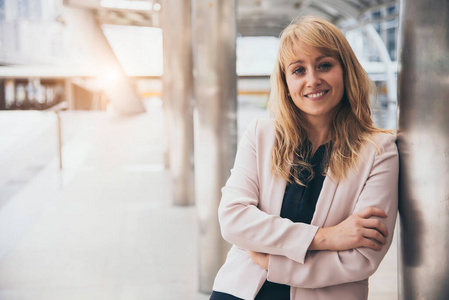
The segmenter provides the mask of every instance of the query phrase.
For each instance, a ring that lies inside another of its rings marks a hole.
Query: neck
[[[313,123],[309,124],[311,125],[308,131],[308,136],[310,143],[311,141],[312,149],[312,154],[313,152],[314,154],[318,147],[328,142],[329,142],[330,138],[329,133],[329,122],[321,122],[317,123]]]

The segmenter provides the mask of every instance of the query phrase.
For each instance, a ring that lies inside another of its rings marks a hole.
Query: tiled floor
[[[179,299],[206,300],[208,296],[197,292],[197,223],[195,207],[176,207],[171,205],[171,186],[167,172],[163,167],[163,124],[161,107],[151,106],[148,113],[130,117],[123,117],[97,112],[64,112],[62,119],[64,145],[63,150],[63,170],[59,172],[56,151],[55,117],[50,114],[18,114],[14,117],[5,113],[0,114],[0,140],[0,165],[0,296],[0,300],[107,299],[153,299],[158,300]],[[396,248],[394,245],[371,282],[370,299],[396,299]],[[240,110],[239,117],[254,116],[260,112]]]

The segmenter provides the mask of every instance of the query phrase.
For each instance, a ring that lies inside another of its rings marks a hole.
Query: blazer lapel
[[[338,181],[335,178],[334,179],[329,169],[324,181],[319,197],[317,201],[315,212],[312,219],[311,224],[317,226],[322,227],[324,224],[328,215],[331,205],[334,199],[335,192],[338,185]]]
[[[270,198],[267,212],[273,215],[280,216],[283,200],[285,194],[285,190],[287,185],[287,180],[286,180],[277,174],[272,177]],[[284,171],[288,172],[292,166],[289,165],[284,167]],[[291,161],[293,157],[292,152],[289,156]]]
[[[287,181],[280,176],[279,175],[275,175],[274,179],[272,182],[271,194],[269,199],[270,199],[267,212],[273,215],[275,215],[279,216],[281,211],[285,190],[287,183]]]

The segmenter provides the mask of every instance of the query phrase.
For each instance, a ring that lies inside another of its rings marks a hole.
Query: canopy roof
[[[293,19],[306,15],[313,15],[322,17],[342,28],[370,22],[367,18],[367,13],[374,10],[395,5],[399,1],[383,0],[238,0],[238,32],[243,36],[278,36],[282,29],[289,25]]]
[[[237,29],[240,36],[279,36],[280,32],[294,19],[306,15],[314,15],[322,17],[335,24],[343,29],[371,22],[369,15],[370,11],[392,6],[398,3],[398,0],[282,0],[237,0]],[[96,10],[100,22],[108,24],[147,26],[159,27],[159,13],[163,6],[163,1],[157,0],[150,1],[144,0],[67,0],[67,4]],[[389,14],[387,18],[392,18],[398,15]]]

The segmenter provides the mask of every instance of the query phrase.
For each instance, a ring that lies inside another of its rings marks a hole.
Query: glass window
[[[275,37],[237,37],[237,73],[239,76],[262,75],[271,75],[274,68],[279,43],[279,39]]]

